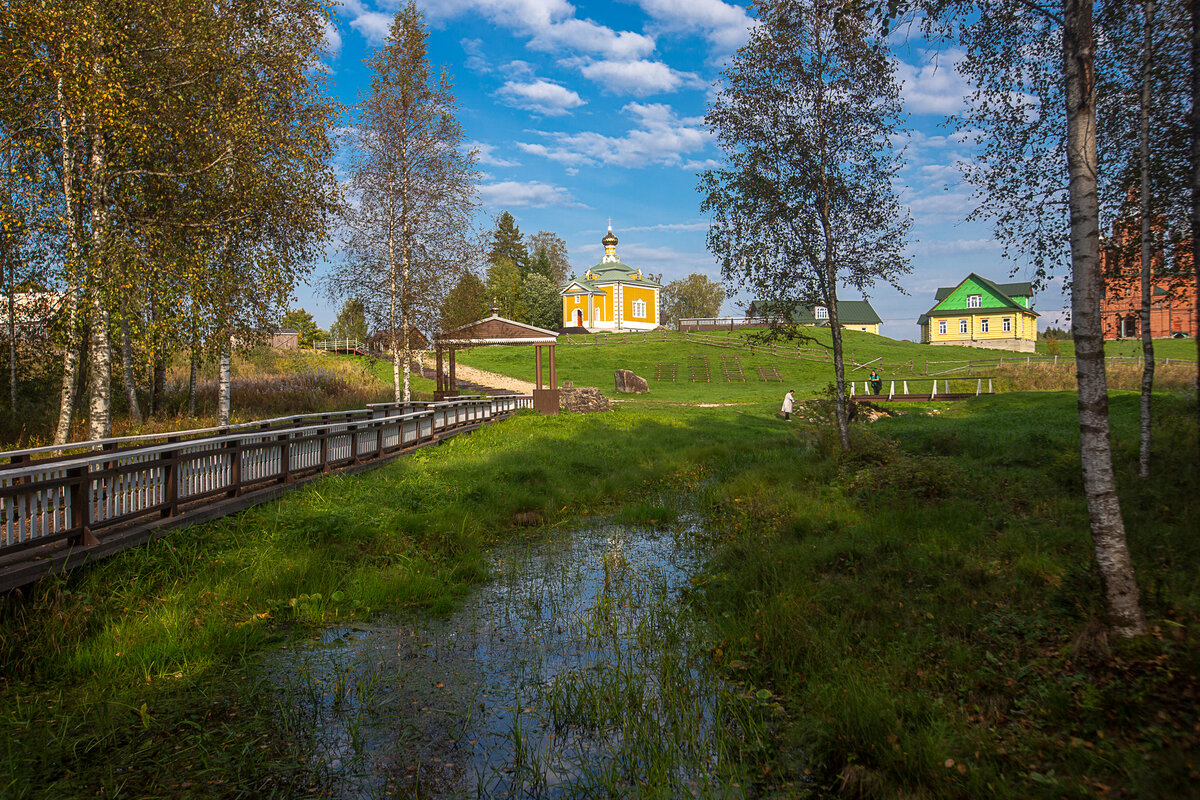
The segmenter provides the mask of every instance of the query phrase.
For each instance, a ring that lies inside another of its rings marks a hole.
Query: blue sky
[[[480,228],[503,209],[512,212],[524,234],[550,230],[566,239],[571,265],[579,271],[599,261],[604,251],[600,242],[611,216],[623,261],[673,280],[697,271],[719,281],[719,267],[705,245],[706,221],[699,211],[697,172],[718,164],[720,153],[702,121],[723,65],[744,41],[753,22],[745,6],[710,0],[418,0],[430,26],[430,61],[451,71],[466,138],[478,148],[482,173]],[[897,339],[919,339],[916,318],[932,306],[936,287],[955,284],[972,271],[1001,282],[1029,279],[1029,268],[1004,261],[988,225],[963,221],[971,207],[971,188],[962,184],[956,164],[972,157],[971,147],[943,125],[946,115],[959,110],[968,87],[955,71],[956,51],[927,52],[918,45],[897,45],[898,69],[911,128],[903,198],[913,212],[912,272],[904,281],[907,297],[888,286],[877,286],[870,299],[884,321],[881,333]],[[363,60],[385,37],[398,0],[340,0],[335,27],[327,32],[331,90],[343,103],[353,103],[370,82]],[[1041,327],[1060,324],[1065,301],[1054,287],[1035,296]],[[333,321],[337,306],[304,286],[298,297],[323,326]],[[724,313],[744,314],[736,302],[751,299],[737,293],[725,304]]]

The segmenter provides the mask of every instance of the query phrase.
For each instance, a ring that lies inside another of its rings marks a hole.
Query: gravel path
[[[477,369],[465,365],[460,362],[456,364],[456,377],[464,381],[499,390],[511,391],[521,394],[531,394],[535,387],[534,383],[520,380],[496,373]],[[432,371],[435,367],[434,359],[430,357],[423,357],[422,362],[424,366]]]

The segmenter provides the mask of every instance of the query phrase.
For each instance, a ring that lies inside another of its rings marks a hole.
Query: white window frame
[[[972,294],[967,296],[967,308],[981,308],[981,303],[982,297],[978,294]]]
[[[1011,332],[1012,329],[1011,318],[1005,316],[1002,320],[1002,330],[1006,333]]]
[[[817,319],[828,319],[829,317],[828,308],[821,306],[816,306],[814,310],[814,317]]]
[[[984,318],[980,320],[980,333],[988,333],[990,325],[990,318]]]
[[[943,319],[938,321],[938,331],[939,335],[946,335],[947,331],[947,321]]]
[[[646,302],[643,300],[634,300],[632,303],[632,318],[639,319],[646,319]]]
[[[580,305],[580,297],[581,296],[577,295],[574,298],[575,304],[576,306]]]
[[[959,334],[967,334],[969,331],[969,325],[968,320],[962,318],[959,322]]]

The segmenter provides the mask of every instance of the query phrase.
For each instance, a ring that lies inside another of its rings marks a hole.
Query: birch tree
[[[1146,479],[1150,473],[1152,406],[1155,364],[1151,322],[1152,292],[1161,287],[1173,294],[1181,289],[1177,268],[1181,266],[1179,247],[1170,253],[1173,234],[1187,229],[1187,198],[1180,188],[1188,183],[1188,155],[1187,118],[1189,95],[1186,74],[1177,67],[1187,57],[1186,4],[1180,0],[1143,0],[1139,3],[1105,3],[1098,18],[1098,50],[1100,59],[1097,110],[1102,230],[1108,230],[1112,218],[1120,229],[1105,251],[1105,280],[1118,279],[1120,286],[1135,268],[1140,275],[1140,330],[1144,360],[1140,407],[1139,475]],[[1136,224],[1138,236],[1127,236]]]
[[[370,90],[356,106],[356,126],[350,137],[350,207],[345,218],[347,260],[326,278],[326,287],[333,296],[362,298],[371,316],[390,332],[395,401],[411,399],[411,329],[436,326],[444,297],[471,255],[469,233],[476,202],[475,153],[463,151],[463,134],[457,118],[450,77],[445,69],[435,76],[427,56],[427,32],[421,12],[411,0],[395,16],[386,42],[367,62],[373,72]]]
[[[713,217],[707,241],[729,283],[749,289],[755,297],[784,305],[817,303],[828,307],[835,370],[837,423],[843,449],[850,448],[841,332],[837,308],[839,284],[865,290],[880,280],[893,284],[910,269],[904,246],[911,220],[898,201],[892,182],[901,162],[892,144],[899,131],[901,111],[892,58],[857,5],[839,0],[765,0],[757,4],[759,25],[725,72],[723,86],[705,118],[725,152],[727,167],[704,172],[701,179],[702,209]]]
[[[934,36],[954,36],[967,51],[960,69],[977,88],[959,124],[982,133],[981,150],[966,177],[976,185],[977,216],[990,219],[1009,252],[1024,254],[1044,277],[1052,273],[1057,263],[1070,263],[1072,331],[1075,342],[1083,481],[1095,554],[1109,627],[1116,636],[1129,637],[1147,631],[1116,489],[1112,458],[1100,299],[1103,283],[1100,267],[1099,155],[1097,147],[1096,38],[1093,0],[891,0],[875,4],[886,14],[919,9],[927,23],[926,32]]]

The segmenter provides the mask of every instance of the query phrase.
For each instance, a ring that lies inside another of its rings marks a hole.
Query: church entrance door
[[[583,316],[581,310],[575,310],[576,322],[576,327],[583,327]]]

